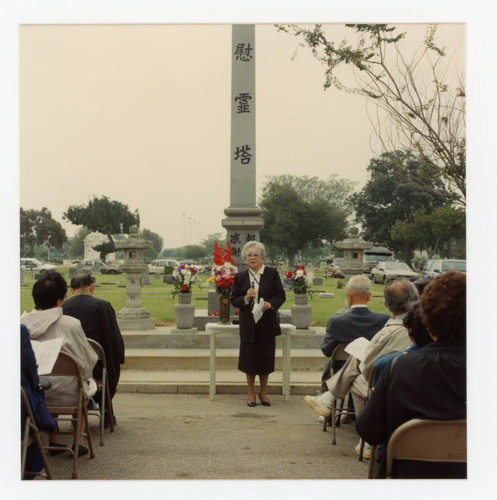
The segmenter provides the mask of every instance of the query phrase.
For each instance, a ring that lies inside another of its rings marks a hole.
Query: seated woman
[[[373,445],[387,443],[393,432],[402,424],[414,418],[439,420],[466,419],[466,274],[455,271],[449,271],[436,278],[424,289],[420,302],[421,318],[434,342],[406,355],[398,356],[388,363],[364,410],[359,415],[356,422],[356,428],[360,436],[367,442]],[[400,461],[394,464],[393,476],[400,478],[466,478],[466,464]],[[375,456],[374,478],[385,477],[385,453]]]

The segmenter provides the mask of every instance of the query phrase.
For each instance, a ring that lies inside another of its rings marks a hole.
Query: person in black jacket
[[[101,345],[105,353],[108,375],[110,394],[111,398],[115,395],[120,375],[120,366],[124,361],[124,342],[116,318],[115,312],[111,304],[106,301],[92,296],[94,279],[90,274],[79,274],[71,279],[71,289],[72,297],[62,304],[63,314],[78,318],[87,337],[93,339]],[[102,366],[99,360],[93,371],[93,376],[99,380],[102,375]],[[94,397],[95,401],[100,404],[101,394],[97,393]]]
[[[385,477],[386,445],[391,435],[400,425],[414,418],[441,420],[466,419],[466,274],[455,271],[449,271],[434,279],[424,290],[421,296],[420,311],[422,320],[434,341],[421,349],[398,356],[387,364],[366,406],[357,418],[356,428],[360,436],[368,443],[379,446],[381,453],[375,453],[374,479]],[[394,462],[393,476],[400,478],[466,478],[466,464],[403,461]]]
[[[348,304],[350,309],[344,314],[333,316],[329,318],[326,328],[326,333],[321,348],[324,355],[330,358],[334,350],[339,344],[352,342],[358,338],[363,337],[369,340],[379,331],[380,331],[390,318],[388,314],[381,313],[377,313],[370,311],[367,305],[371,297],[371,281],[367,276],[361,275],[357,275],[350,278],[347,283],[345,290]],[[331,358],[329,359],[325,366],[322,377],[322,392],[328,391],[326,382],[331,376]],[[338,370],[341,366],[336,367]]]
[[[240,341],[240,349],[238,369],[246,374],[248,389],[248,398],[247,403],[249,407],[256,407],[256,399],[254,386],[256,375],[259,375],[260,385],[259,399],[264,406],[270,406],[266,391],[269,374],[274,371],[275,351],[275,336],[282,334],[279,323],[276,319],[275,313],[285,301],[286,295],[279,275],[276,269],[264,265],[265,255],[265,249],[262,243],[255,241],[250,241],[242,248],[242,256],[249,268],[235,275],[231,297],[231,302],[234,307],[239,308]],[[253,308],[263,299],[262,316],[257,323],[254,321]]]

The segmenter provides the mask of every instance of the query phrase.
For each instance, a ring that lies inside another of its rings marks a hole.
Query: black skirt
[[[263,375],[272,373],[274,371],[275,359],[275,337],[273,336],[266,339],[257,341],[253,343],[241,340],[238,367],[239,370],[247,374],[254,375]]]

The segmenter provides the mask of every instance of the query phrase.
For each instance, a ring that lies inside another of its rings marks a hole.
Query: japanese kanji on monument
[[[232,77],[231,100],[230,187],[230,206],[224,210],[226,217],[221,223],[228,233],[228,239],[232,247],[232,256],[239,271],[244,270],[246,266],[241,257],[241,249],[246,242],[255,240],[259,241],[259,232],[263,225],[263,220],[260,216],[262,211],[256,206],[256,175],[255,110],[256,106],[255,73],[256,52],[255,47],[255,25],[232,25]]]

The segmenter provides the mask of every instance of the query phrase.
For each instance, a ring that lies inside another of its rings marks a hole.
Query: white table
[[[239,325],[226,325],[215,323],[206,323],[206,333],[210,334],[210,372],[209,395],[210,400],[214,400],[216,389],[216,337],[219,335],[239,335]],[[290,370],[291,334],[296,332],[296,326],[289,324],[281,324],[283,357],[282,364],[282,393],[285,397],[285,401],[290,401]]]

